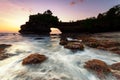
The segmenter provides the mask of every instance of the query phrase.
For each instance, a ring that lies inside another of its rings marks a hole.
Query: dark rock
[[[112,75],[117,79],[115,80],[120,80],[120,70],[113,70],[111,69],[111,70]]]
[[[102,13],[102,14],[100,13],[97,18],[95,17],[88,18],[83,20],[78,20],[74,22],[62,22],[58,20],[57,16],[52,16],[52,12],[49,10],[45,11],[43,14],[39,13],[35,15],[30,15],[29,20],[30,21],[26,22],[27,23],[21,26],[21,30],[19,32],[22,34],[47,34],[45,33],[49,34],[50,32],[50,28],[53,27],[60,29],[61,32],[64,33],[94,33],[105,32],[116,31],[120,31],[120,26],[119,28],[120,24],[119,25],[120,17],[120,4],[119,4],[115,6],[110,9],[106,12]]]
[[[115,70],[119,70],[120,72],[120,62],[116,63],[115,63],[110,66],[111,68],[111,69]]]
[[[52,15],[51,13],[46,13],[51,10],[48,10],[43,13],[44,14],[39,13],[35,15],[31,15],[29,16],[29,20],[30,21],[26,22],[27,23],[21,26],[21,30],[19,32],[22,34],[41,34],[39,35],[43,34],[41,35],[47,35],[51,32],[50,27],[51,26],[57,26],[58,22],[58,18],[57,17]]]
[[[102,79],[100,80],[106,80],[105,75],[106,73],[106,75],[110,73],[115,77],[116,77],[116,80],[120,80],[120,62],[113,64],[109,66],[104,62],[100,60],[94,59],[92,60],[91,60],[85,63],[84,67],[88,69],[88,70],[92,70],[95,71],[98,77]]]
[[[2,60],[9,57],[9,54],[5,54],[5,49],[11,46],[10,44],[0,44],[0,60]]]
[[[120,43],[112,41],[113,40],[103,40],[99,41],[100,46],[102,46],[106,48],[117,46],[120,46]]]
[[[22,63],[23,65],[32,64],[36,64],[41,63],[47,59],[48,58],[44,55],[38,54],[34,53],[36,54],[32,54],[25,58],[24,58]]]
[[[12,46],[9,44],[0,44],[0,48],[2,48],[2,49]]]
[[[97,42],[90,42],[86,43],[86,45],[93,48],[97,48],[99,45],[99,43]]]
[[[107,50],[112,51],[116,51],[120,50],[120,48],[116,47],[118,46],[112,46],[114,47],[107,48]]]
[[[118,54],[120,55],[120,50],[116,51],[113,51],[113,53]]]
[[[35,40],[40,40],[45,38],[35,38]]]
[[[0,60],[2,60],[9,57],[9,55],[7,54],[2,54],[4,53],[0,54]]]
[[[62,45],[67,45],[68,41],[67,38],[63,38],[62,40],[62,37],[59,44]]]
[[[90,70],[92,70],[96,72],[101,74],[105,73],[109,73],[110,71],[109,66],[103,61],[95,59],[91,60],[90,60],[86,62],[85,63],[84,67]]]
[[[110,40],[98,40],[94,38],[92,38],[88,36],[84,36],[82,37],[78,37],[79,40],[82,40],[82,43],[86,45],[87,46],[94,48],[103,50],[110,51],[116,54],[120,54],[120,43],[118,42],[117,42]]]
[[[116,71],[111,73],[113,74],[112,75],[117,78],[116,79],[116,80],[120,80],[120,73]]]
[[[107,50],[103,47],[101,46],[98,46],[97,49],[103,50]]]
[[[78,42],[68,42],[67,45],[63,46],[66,48],[75,50],[73,49],[77,50],[76,49],[80,50],[84,50],[84,45],[82,43]]]

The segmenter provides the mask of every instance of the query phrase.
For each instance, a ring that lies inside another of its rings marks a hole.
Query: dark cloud
[[[70,2],[70,5],[76,5],[76,4],[84,2],[84,0],[74,0]]]
[[[77,2],[73,1],[69,4],[71,5],[75,5],[76,3]]]

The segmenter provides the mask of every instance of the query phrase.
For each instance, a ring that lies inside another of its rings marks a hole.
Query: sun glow
[[[18,32],[20,30],[20,26],[25,23],[28,19],[27,20],[27,16],[21,15],[16,15],[13,17],[12,18],[7,16],[8,17],[0,18],[0,32]]]
[[[21,18],[17,19],[4,19],[4,21],[0,22],[0,32],[18,32],[19,29],[20,31],[20,25],[25,23],[25,20],[22,20],[22,18],[20,19]]]
[[[50,28],[51,30],[50,34],[61,34],[62,32],[57,28]]]

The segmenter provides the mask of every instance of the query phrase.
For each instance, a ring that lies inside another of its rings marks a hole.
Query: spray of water
[[[104,80],[99,78],[93,73],[90,72],[84,68],[84,65],[86,61],[93,59],[99,59],[104,61],[109,64],[120,61],[120,59],[118,55],[112,54],[108,52],[97,50],[89,48],[86,47],[84,51],[80,51],[72,52],[71,50],[65,49],[61,46],[59,44],[59,36],[46,37],[40,36],[30,37],[32,36],[27,37],[23,37],[19,35],[13,36],[12,37],[9,33],[8,35],[4,36],[4,38],[0,38],[1,42],[0,43],[4,43],[6,42],[10,44],[12,44],[12,46],[6,49],[7,52],[5,53],[13,54],[15,55],[11,57],[4,60],[0,61],[0,80]],[[39,53],[47,56],[48,58],[46,61],[41,64],[37,64],[24,66],[21,64],[23,59],[32,53]],[[112,76],[110,75],[107,75],[105,80],[117,80]],[[34,39],[37,38],[39,37],[42,39],[36,40]],[[17,38],[14,38],[15,37]]]

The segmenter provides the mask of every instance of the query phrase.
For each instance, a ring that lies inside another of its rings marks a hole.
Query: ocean
[[[120,55],[114,54],[112,52],[100,50],[88,47],[85,47],[84,51],[79,50],[75,52],[65,48],[63,46],[59,45],[60,39],[60,35],[41,36],[39,35],[24,35],[24,36],[17,33],[0,33],[0,44],[9,44],[13,45],[5,49],[6,52],[4,53],[14,55],[7,58],[3,60],[0,60],[0,80],[115,80],[117,79],[110,74],[108,76],[107,74],[105,79],[102,79],[98,78],[98,76],[84,68],[85,62],[92,59],[97,59],[101,60],[105,62],[109,65],[120,61]],[[42,54],[48,57],[48,59],[42,63],[40,64],[22,65],[22,60],[29,55],[35,53]],[[114,39],[119,42],[120,38],[120,33],[117,33],[117,38],[113,33],[112,33],[108,35],[106,34],[100,35],[99,33],[99,36],[103,36],[103,37],[99,39],[105,39],[107,38]],[[107,36],[111,36],[111,35],[115,37],[105,37]]]

